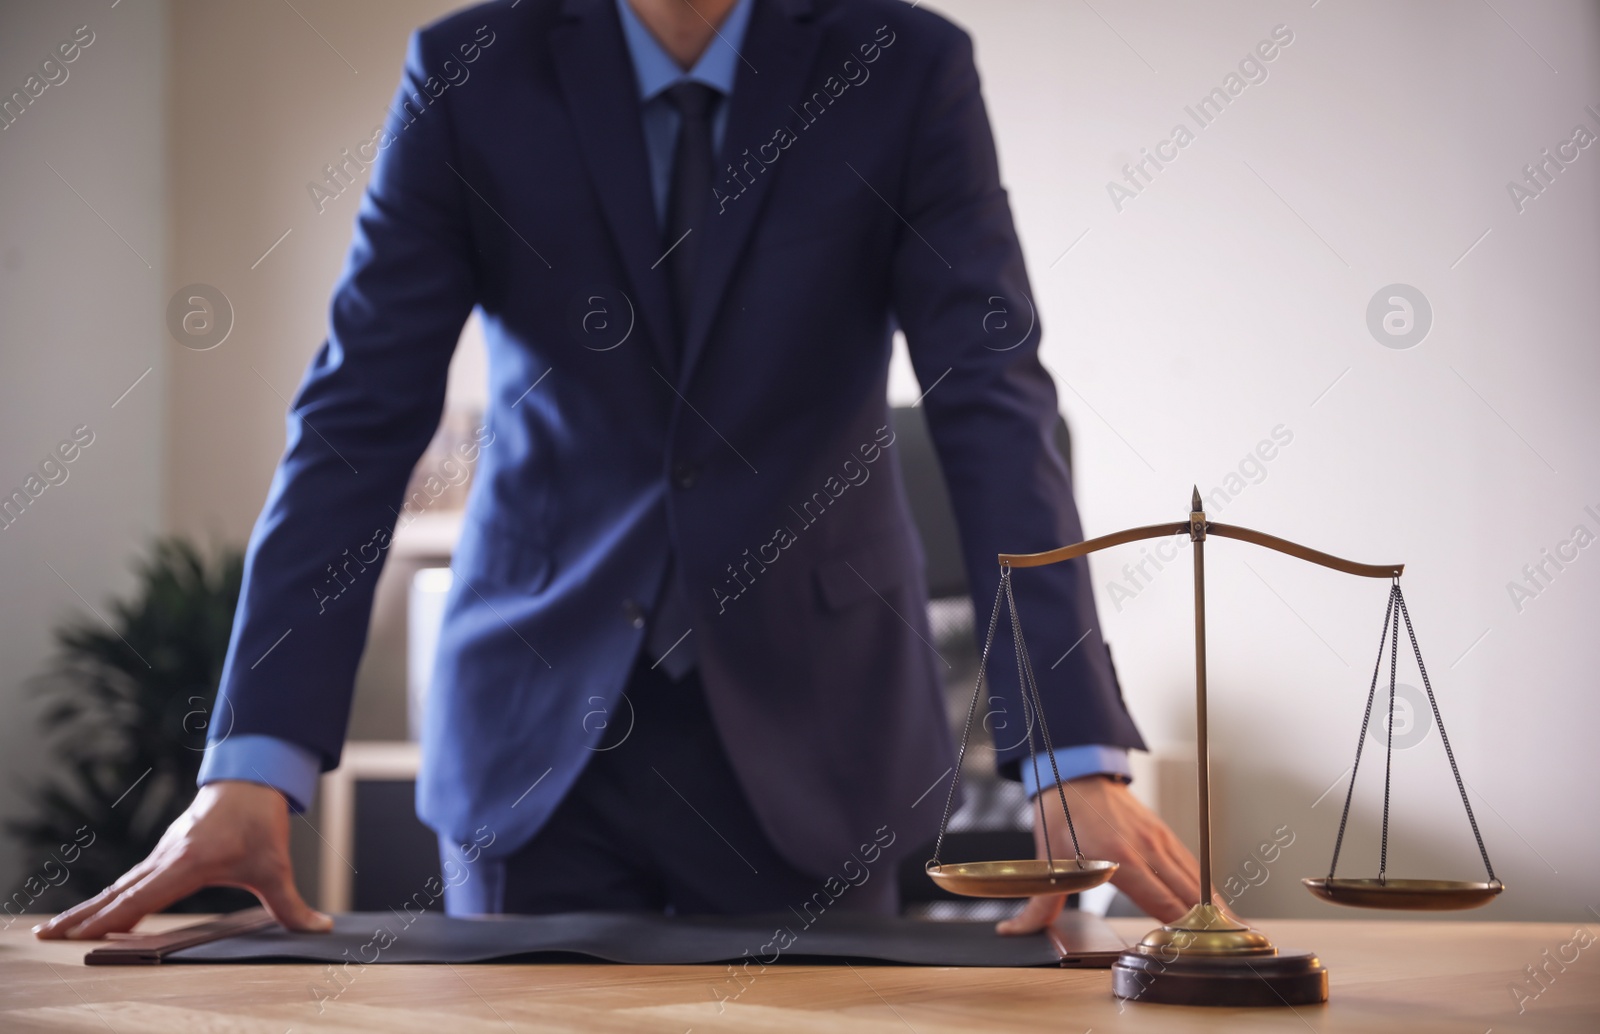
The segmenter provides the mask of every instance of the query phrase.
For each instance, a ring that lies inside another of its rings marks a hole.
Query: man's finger
[[[1037,932],[1049,926],[1062,911],[1066,898],[1064,894],[1036,896],[1029,898],[1025,906],[1016,916],[999,922],[996,927],[996,932],[1005,935],[1028,934]]]
[[[1136,859],[1122,863],[1113,881],[1136,905],[1153,917],[1164,923],[1169,922],[1183,915],[1190,906],[1182,902],[1143,861]]]
[[[65,937],[67,933],[106,906],[128,887],[145,877],[154,867],[153,858],[146,858],[125,873],[114,882],[96,895],[36,926],[33,931],[39,939],[57,939]]]
[[[1175,870],[1185,874],[1182,887],[1174,886],[1170,879],[1165,882],[1192,903],[1199,901],[1198,861],[1182,840],[1170,834],[1165,843],[1169,866],[1175,863]],[[1243,925],[1248,925],[1227,904],[1223,895],[1213,886],[1213,904],[1230,919]]]
[[[329,932],[333,926],[332,917],[310,907],[303,899],[292,881],[290,873],[285,871],[271,880],[252,888],[272,917],[289,930],[303,932]]]
[[[125,932],[132,929],[144,916],[158,911],[204,886],[206,882],[197,871],[188,867],[169,866],[152,872],[126,889],[96,914],[66,932],[67,938],[77,940],[98,939],[108,932]]]
[[[1189,905],[1199,903],[1201,895],[1197,862],[1192,859],[1184,859],[1180,851],[1182,844],[1174,841],[1164,846],[1158,857],[1151,859],[1158,867],[1157,874],[1164,885],[1177,897]]]

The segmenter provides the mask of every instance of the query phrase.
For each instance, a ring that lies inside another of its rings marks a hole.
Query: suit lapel
[[[739,157],[747,147],[754,155],[758,146],[771,140],[774,131],[795,121],[789,105],[798,103],[808,73],[814,64],[823,31],[810,18],[809,0],[756,0],[746,34],[716,176],[719,188],[725,185],[727,164],[739,165]],[[701,243],[679,384],[686,385],[699,358],[736,263],[774,178],[779,174],[781,162],[755,175],[754,182],[719,214],[717,201],[709,201]]]
[[[567,18],[551,30],[550,44],[559,86],[571,115],[584,159],[655,348],[666,372],[676,372],[674,337],[664,270],[657,263],[663,250],[650,185],[636,81],[617,15],[610,0],[566,0],[562,12]]]

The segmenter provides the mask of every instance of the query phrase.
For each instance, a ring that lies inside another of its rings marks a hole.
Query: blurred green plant
[[[227,716],[215,716],[215,700],[241,587],[244,555],[228,546],[207,557],[188,541],[177,537],[158,540],[135,566],[137,585],[131,597],[110,603],[108,622],[81,614],[56,628],[57,656],[49,671],[33,681],[42,701],[40,724],[55,760],[48,778],[24,787],[33,816],[5,823],[23,849],[26,877],[5,902],[7,914],[54,912],[96,894],[144,858],[196,795],[196,778],[210,726],[220,723],[219,736],[227,733]],[[254,902],[248,891],[215,887],[195,894],[167,911],[227,912]]]

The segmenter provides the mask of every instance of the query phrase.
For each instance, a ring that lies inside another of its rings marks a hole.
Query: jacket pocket
[[[464,520],[461,536],[452,558],[451,567],[455,575],[477,590],[485,586],[531,593],[538,592],[549,583],[553,568],[548,551],[540,537],[531,532],[508,527],[498,522],[485,522],[468,515]]]
[[[904,583],[912,575],[914,561],[906,541],[900,535],[882,535],[851,547],[836,556],[820,562],[815,569],[815,579],[821,602],[827,610],[841,610],[868,599],[875,599]]]

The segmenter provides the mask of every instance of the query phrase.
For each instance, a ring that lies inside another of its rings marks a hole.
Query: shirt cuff
[[[200,786],[220,780],[241,780],[265,785],[277,790],[286,797],[292,810],[303,813],[313,800],[321,769],[318,756],[300,745],[272,736],[253,734],[230,736],[220,741],[207,743],[197,779]]]
[[[1040,779],[1047,788],[1055,785],[1055,772],[1059,772],[1061,781],[1097,774],[1111,775],[1126,783],[1132,780],[1127,748],[1096,744],[1087,744],[1054,749],[1055,769],[1050,768],[1050,754],[1037,758],[1038,776],[1037,780],[1029,758],[1025,756],[1019,760],[1019,773],[1024,789],[1030,798],[1038,794]]]

